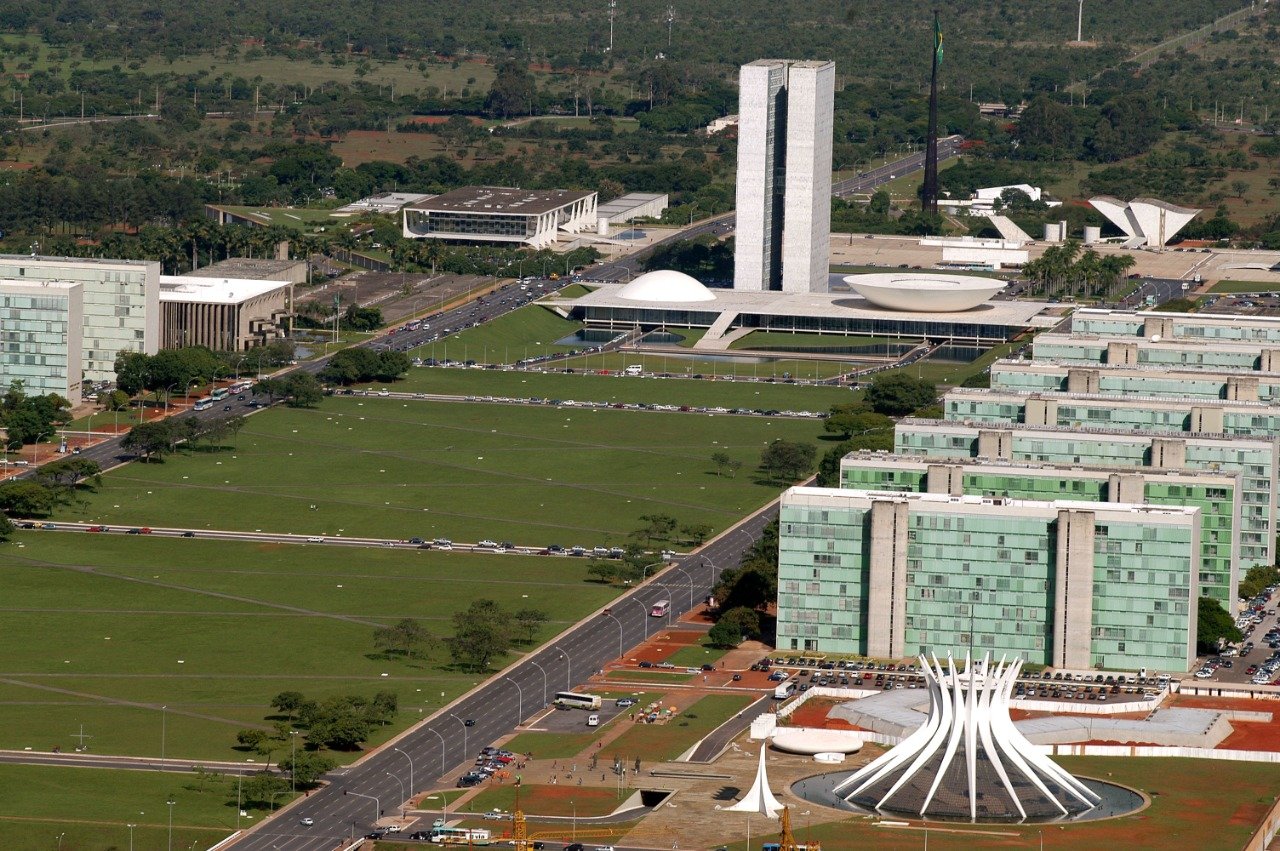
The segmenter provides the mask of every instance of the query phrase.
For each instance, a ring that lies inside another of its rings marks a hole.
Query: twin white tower
[[[735,291],[826,292],[828,288],[832,167],[833,112],[835,75],[833,62],[759,60],[740,67],[739,136],[736,199]]]

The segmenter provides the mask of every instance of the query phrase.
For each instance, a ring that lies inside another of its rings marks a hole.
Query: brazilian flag
[[[939,66],[943,58],[943,37],[938,17],[935,14],[935,61]]]

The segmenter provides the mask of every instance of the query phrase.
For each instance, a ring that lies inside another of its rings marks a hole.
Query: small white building
[[[291,281],[180,276],[160,276],[160,301],[162,321],[162,344],[165,349],[201,345],[217,351],[240,351],[283,336],[285,318],[288,314]]]
[[[575,234],[598,227],[597,192],[582,190],[532,190],[496,187],[465,187],[408,205],[403,210],[403,234],[406,238],[433,239],[467,242],[489,242],[526,245],[535,248],[543,248],[554,244],[560,234]]]
[[[610,227],[623,225],[637,218],[660,218],[669,205],[668,194],[629,193],[607,203],[598,206],[597,211],[599,236],[608,236]]]
[[[1158,249],[1165,245],[1201,211],[1200,209],[1179,207],[1157,199],[1147,198],[1138,198],[1126,203],[1109,196],[1099,196],[1089,199],[1089,203],[1129,237],[1124,244],[1128,247],[1145,246]]]
[[[58,394],[69,400],[73,406],[80,403],[83,365],[82,344],[84,329],[83,303],[84,287],[80,282],[47,280],[39,281],[4,279],[0,281],[0,380],[6,388],[12,381],[21,380],[27,395]]]
[[[712,120],[704,130],[708,136],[715,135],[731,127],[737,127],[739,122],[739,118],[738,114],[731,114]]]

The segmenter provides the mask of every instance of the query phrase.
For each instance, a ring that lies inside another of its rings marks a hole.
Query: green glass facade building
[[[1280,398],[1280,374],[1244,369],[1189,370],[1178,367],[1149,366],[1087,365],[1041,361],[1001,360],[991,366],[990,388],[1020,393],[1044,393],[1067,392],[1107,395],[1172,397],[1189,400],[1219,400],[1276,403]]]
[[[1214,341],[1244,341],[1280,345],[1280,317],[1201,313],[1167,313],[1155,311],[1130,311],[1089,308],[1076,310],[1071,319],[1072,335],[1088,335],[1167,340],[1180,339]]]
[[[1066,501],[1032,501],[974,496],[792,487],[782,498],[780,513],[778,648],[898,659],[922,653],[962,652],[968,646],[1060,668],[1185,671],[1193,661],[1201,518],[1197,508]]]
[[[1160,339],[1154,340],[1051,332],[1037,336],[1032,344],[1033,360],[1079,365],[1145,366],[1184,370],[1255,370],[1265,372],[1280,372],[1280,342],[1274,348],[1265,343],[1246,341],[1205,340],[1188,338]]]
[[[949,458],[913,457],[880,452],[858,452],[844,457],[840,470],[840,488],[845,489],[977,496],[1050,501],[1061,500],[1197,507],[1201,513],[1201,547],[1197,579],[1201,595],[1212,597],[1230,612],[1237,595],[1239,570],[1237,525],[1241,517],[1240,473],[1070,466],[1016,462],[978,462]]]
[[[1241,572],[1257,564],[1273,564],[1275,559],[1277,487],[1277,445],[1274,440],[1234,438],[1221,435],[1191,435],[1154,432],[1115,432],[1102,429],[933,420],[905,418],[895,428],[895,454],[905,456],[1095,467],[1239,474],[1239,517],[1235,530],[1239,540],[1239,568]]]

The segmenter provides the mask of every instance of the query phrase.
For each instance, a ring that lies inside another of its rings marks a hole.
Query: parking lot
[[[565,733],[585,732],[593,728],[588,728],[587,721],[591,715],[599,715],[599,727],[602,727],[618,716],[632,711],[628,707],[618,706],[614,696],[604,697],[600,710],[591,711],[576,709],[564,709],[552,708],[531,721],[527,728],[542,731]]]
[[[1237,619],[1236,623],[1244,637],[1240,645],[1226,647],[1221,655],[1205,657],[1194,675],[1197,681],[1204,684],[1225,683],[1280,684],[1280,618],[1277,613],[1275,597],[1278,589],[1273,586],[1249,602],[1248,607]]]

